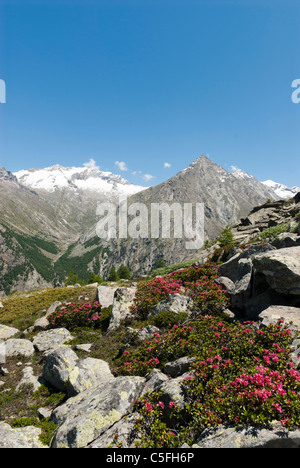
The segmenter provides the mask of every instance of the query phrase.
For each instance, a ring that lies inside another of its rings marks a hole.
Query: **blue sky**
[[[39,0],[0,0],[0,79],[6,80],[7,102],[0,105],[0,165],[12,171],[54,165],[79,166],[93,158],[101,169],[118,173],[134,183],[144,185],[160,183],[186,167],[203,153],[226,169],[236,166],[252,174],[260,180],[272,179],[290,186],[300,185],[300,105],[291,101],[293,80],[300,78],[299,48],[300,44],[300,6],[297,0],[181,0],[102,0]]]

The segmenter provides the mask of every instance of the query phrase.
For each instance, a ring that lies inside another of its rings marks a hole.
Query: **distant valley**
[[[202,155],[188,167],[164,183],[151,187],[142,187],[130,183],[119,175],[101,171],[95,166],[78,168],[74,167],[67,168],[58,165],[43,169],[22,170],[13,174],[4,168],[0,168],[0,294],[5,295],[15,290],[19,291],[50,286],[63,281],[70,270],[76,271],[81,279],[86,281],[91,273],[99,274],[106,277],[112,266],[127,265],[134,275],[147,274],[158,259],[162,258],[167,265],[198,257],[199,252],[186,250],[182,239],[117,239],[106,241],[99,239],[96,234],[97,217],[96,212],[97,204],[107,201],[117,204],[120,196],[127,196],[130,203],[143,203],[149,207],[152,203],[203,203],[205,208],[205,235],[207,240],[215,239],[225,227],[237,222],[254,208],[267,200],[288,199],[300,190],[298,187],[290,188],[271,181],[261,182],[245,172],[238,170],[232,173],[225,170],[206,157]]]

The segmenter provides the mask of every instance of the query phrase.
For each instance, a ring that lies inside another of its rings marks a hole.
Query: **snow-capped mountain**
[[[262,183],[265,185],[269,188],[273,190],[280,199],[289,199],[296,195],[300,191],[300,187],[295,186],[291,188],[285,185],[275,182],[271,180],[267,180]]]
[[[240,169],[235,169],[233,173],[232,174],[237,178],[241,180],[243,180],[256,179],[253,176]]]
[[[20,184],[35,190],[42,190],[48,192],[54,192],[60,189],[69,189],[73,191],[79,190],[84,191],[90,191],[108,195],[125,194],[129,196],[139,192],[147,187],[138,186],[130,183],[119,175],[114,174],[110,172],[104,172],[99,170],[95,165],[80,167],[64,167],[60,165],[56,165],[42,169],[21,170],[14,173]]]
[[[266,186],[269,190],[274,192],[276,196],[280,199],[289,199],[295,196],[300,191],[300,187],[295,186],[293,187],[289,187],[285,185],[275,182],[271,180],[267,180],[261,183]],[[232,174],[237,178],[245,181],[252,182],[256,180],[253,176],[240,169],[236,169]]]

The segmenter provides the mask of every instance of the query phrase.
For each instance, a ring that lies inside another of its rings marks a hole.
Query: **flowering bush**
[[[143,448],[152,448],[159,447],[174,448],[179,447],[180,438],[177,435],[177,431],[175,432],[169,428],[170,422],[175,419],[178,411],[175,401],[169,401],[167,404],[162,401],[162,393],[154,393],[150,395],[148,393],[135,402],[135,409],[139,414],[135,424],[135,432],[140,434],[140,441],[136,443],[136,446]],[[164,420],[168,420],[168,425]]]
[[[221,315],[229,301],[229,300],[226,296],[226,291],[223,290],[221,286],[213,282],[206,277],[204,277],[196,282],[192,283],[185,283],[186,292],[190,292],[191,296],[193,300],[193,309],[195,313],[199,313],[203,315],[211,314],[216,315]]]
[[[101,323],[102,315],[101,309],[102,307],[99,302],[87,302],[87,303],[80,305],[72,303],[61,307],[47,317],[50,324],[50,328],[58,328],[63,327],[67,329],[72,330],[77,327],[87,327],[96,328],[100,327]]]
[[[125,351],[119,369],[119,373],[126,375],[135,375],[144,376],[154,368],[162,368],[166,362],[182,357],[188,354],[192,350],[189,346],[189,337],[194,329],[190,326],[181,326],[175,325],[168,333],[161,335],[155,332],[152,340],[144,342],[136,349]]]
[[[300,426],[300,374],[289,357],[291,352],[289,345],[291,332],[282,320],[259,331],[253,321],[237,324],[227,323],[215,317],[202,316],[188,326],[175,326],[167,333],[161,336],[156,335],[153,340],[143,344],[135,351],[128,351],[124,358],[123,371],[131,375],[135,374],[144,375],[154,367],[162,368],[165,362],[184,356],[194,356],[195,360],[189,377],[183,381],[184,404],[179,408],[174,407],[171,415],[164,396],[158,394],[143,396],[138,402],[137,407],[140,413],[139,428],[143,435],[141,440],[149,447],[171,447],[180,446],[185,442],[192,445],[206,428],[221,424],[226,425],[244,424],[259,427],[267,426],[271,421],[280,421],[283,426],[289,428]]]
[[[175,294],[190,293],[193,299],[195,312],[209,314],[218,313],[224,309],[228,301],[224,292],[220,286],[215,284],[214,281],[218,276],[218,268],[212,264],[208,263],[203,265],[191,267],[173,272],[165,277],[161,277],[148,281],[143,282],[138,285],[137,294],[135,300],[135,305],[131,308],[142,318],[146,318],[150,311],[160,302],[164,300],[171,294]]]
[[[186,283],[196,282],[202,278],[205,278],[209,280],[215,280],[218,276],[218,269],[216,265],[209,263],[207,263],[202,265],[194,266],[184,269],[172,272],[169,276],[171,278],[182,281],[183,285]]]
[[[152,280],[139,283],[135,300],[135,306],[132,306],[131,309],[137,312],[142,318],[146,318],[149,312],[160,302],[167,298],[169,294],[181,293],[182,282],[168,277],[160,277]]]

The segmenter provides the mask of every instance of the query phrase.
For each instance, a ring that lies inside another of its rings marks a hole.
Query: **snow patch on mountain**
[[[80,167],[64,167],[60,165],[56,165],[42,169],[21,170],[14,173],[20,184],[38,190],[44,190],[48,192],[54,192],[55,190],[66,189],[98,192],[111,194],[116,193],[127,195],[132,195],[146,189],[146,187],[135,185],[130,183],[119,175],[108,172],[101,171],[95,165]]]
[[[263,182],[262,183],[274,191],[280,199],[289,199],[293,197],[299,192],[300,192],[300,187],[295,186],[291,188],[285,185],[275,182],[271,180],[267,180]]]

